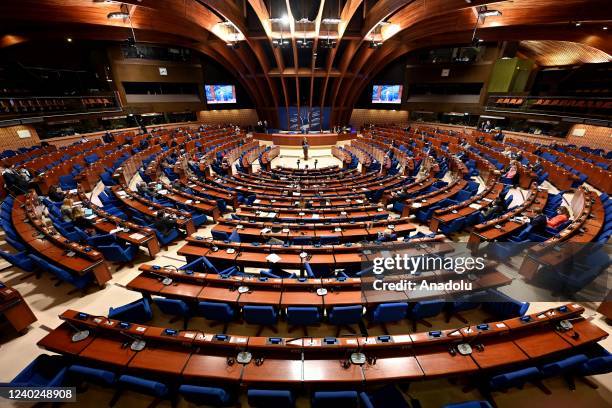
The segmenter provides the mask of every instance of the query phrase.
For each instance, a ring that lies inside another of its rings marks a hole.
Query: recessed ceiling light
[[[67,37],[66,40],[67,42],[71,42],[74,40],[70,37]]]
[[[609,27],[605,26],[604,25],[603,30],[608,30],[608,28]]]
[[[580,22],[576,22],[575,25],[577,27],[579,27],[583,24]]]

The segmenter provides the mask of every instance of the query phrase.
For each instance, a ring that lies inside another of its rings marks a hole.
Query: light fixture
[[[284,25],[289,25],[290,21],[289,17],[287,15],[283,15],[285,16],[281,17],[280,22]]]
[[[486,10],[482,11],[478,11],[480,12],[478,13],[480,17],[486,17],[501,16],[502,14],[502,12],[498,10]]]
[[[67,37],[66,40],[66,41],[70,43],[74,40],[70,37]]]
[[[119,12],[112,12],[107,15],[107,19],[112,20],[117,20],[121,19],[122,20],[126,19],[130,17],[129,13],[121,11],[117,11]]]
[[[605,26],[601,29],[606,30],[608,30],[608,28],[609,27]]]
[[[575,22],[575,27],[579,27],[583,24],[581,22]]]
[[[323,25],[324,24],[340,24],[341,22],[342,21],[338,18],[326,18],[322,20]]]

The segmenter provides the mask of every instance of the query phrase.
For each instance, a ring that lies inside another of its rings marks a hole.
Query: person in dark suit
[[[177,225],[176,221],[174,218],[167,215],[163,211],[158,211],[156,214],[155,219],[153,223],[155,229],[157,229],[160,233],[164,235],[168,235]]]
[[[302,141],[302,146],[305,160],[308,160],[308,152],[309,146],[308,141],[306,137],[304,137]]]
[[[112,143],[116,140],[115,139],[113,135],[110,131],[106,131],[103,137],[103,141],[108,144]]]
[[[52,185],[49,189],[48,195],[49,199],[55,202],[61,202],[64,200],[65,196],[64,192],[62,191],[60,187],[56,185]]]
[[[507,210],[505,199],[500,194],[493,203],[493,205],[487,209],[483,211],[483,216],[487,219],[491,219],[500,216],[506,212]]]

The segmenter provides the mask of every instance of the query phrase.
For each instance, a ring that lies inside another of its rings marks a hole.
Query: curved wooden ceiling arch
[[[500,10],[503,16],[488,18],[479,24],[478,35],[488,41],[519,41],[525,39],[561,39],[580,42],[610,53],[612,49],[609,33],[597,32],[597,23],[612,22],[609,0],[409,0],[382,0],[372,3],[361,0],[340,0],[334,14],[330,14],[332,0],[315,0],[316,14],[313,21],[311,60],[299,62],[297,48],[297,22],[292,17],[288,21],[293,67],[287,68],[280,48],[273,46],[273,40],[278,39],[278,32],[274,32],[271,17],[277,18],[281,15],[270,15],[271,0],[250,0],[240,3],[235,0],[125,0],[121,2],[106,2],[95,0],[21,0],[0,3],[0,21],[10,27],[20,24],[19,29],[4,32],[6,39],[0,46],[10,46],[28,37],[28,31],[42,31],[31,23],[45,26],[60,25],[59,33],[65,32],[68,26],[73,37],[116,40],[120,35],[127,39],[128,21],[107,19],[107,13],[120,10],[121,4],[127,5],[138,40],[178,45],[195,49],[211,57],[227,68],[244,87],[255,104],[259,115],[274,125],[278,125],[277,108],[282,104],[286,108],[304,103],[312,110],[313,106],[331,107],[331,125],[346,123],[353,105],[369,81],[390,62],[413,50],[424,47],[469,43],[477,16],[477,8],[483,6]],[[322,18],[339,18],[333,37],[338,45],[329,49],[323,67],[315,70]],[[240,38],[240,48],[226,47],[230,38],[223,28],[229,26]],[[274,7],[281,7],[291,17],[296,0],[275,0]],[[316,76],[323,78],[318,100],[314,100]],[[369,48],[370,39],[375,37],[384,42],[381,48]],[[572,21],[585,22],[580,30],[570,30]],[[295,101],[289,90],[287,81],[295,81]],[[259,21],[261,28],[253,28],[252,19],[247,21],[249,13]],[[300,78],[307,78],[308,89],[300,89]],[[309,95],[309,99],[301,99],[300,95]],[[269,56],[273,58],[273,68]]]

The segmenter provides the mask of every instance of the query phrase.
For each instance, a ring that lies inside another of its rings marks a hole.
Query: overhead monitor
[[[226,85],[212,84],[210,85],[205,85],[205,92],[208,105],[209,104],[217,104],[232,103],[236,103],[235,85]]]
[[[391,104],[400,104],[402,96],[402,85],[374,85],[372,93],[372,103]]]

